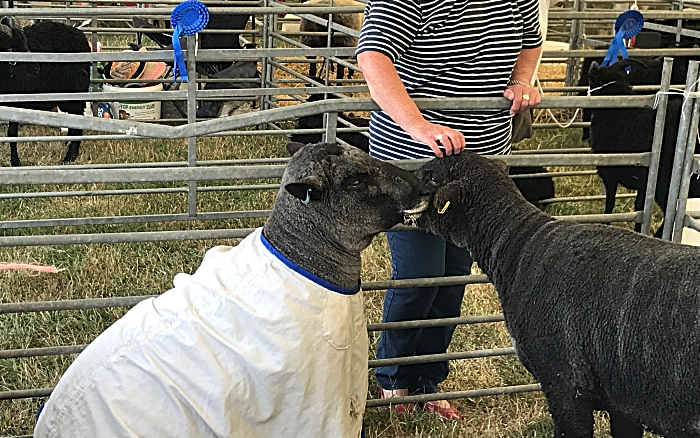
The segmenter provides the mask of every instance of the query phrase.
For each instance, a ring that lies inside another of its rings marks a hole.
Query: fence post
[[[681,241],[685,221],[686,203],[688,198],[690,182],[693,172],[693,167],[696,138],[698,127],[698,117],[700,113],[700,99],[694,98],[691,99],[694,101],[693,110],[690,123],[690,128],[688,133],[683,165],[678,167],[682,170],[680,184],[680,189],[675,216],[672,237],[672,241],[677,243]]]
[[[669,91],[673,62],[673,58],[665,57],[663,64],[662,76],[657,106],[653,140],[648,172],[646,191],[642,221],[641,234],[649,235],[653,210],[661,149],[663,140],[668,97],[667,91]]]
[[[189,80],[187,86],[187,112],[188,124],[192,124],[196,123],[197,102],[196,101],[197,79],[195,54],[195,50],[197,42],[195,34],[187,37],[187,67]],[[188,183],[188,214],[191,216],[197,216],[197,180],[190,180]],[[197,136],[192,137],[188,137],[188,167],[197,167]]]
[[[324,113],[323,117],[324,119],[325,132],[323,136],[323,141],[327,143],[335,143],[337,139],[336,140],[336,136],[338,113],[336,112],[331,112],[327,113]]]
[[[683,163],[688,132],[692,99],[685,98],[683,102],[674,158],[672,175],[670,183],[668,200],[665,213],[664,226],[662,238],[665,240],[671,240],[675,220],[675,216],[678,206],[677,204],[680,190],[680,181],[683,167]],[[700,62],[696,61],[690,61],[686,81],[685,92],[690,93],[694,91]]]

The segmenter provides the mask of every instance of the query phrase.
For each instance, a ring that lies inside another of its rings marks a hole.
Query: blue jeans
[[[437,236],[421,231],[386,232],[392,258],[392,279],[399,279],[470,275],[472,259],[467,249],[459,248]],[[387,322],[455,317],[459,316],[465,285],[398,289],[387,290],[383,310],[383,321]],[[455,326],[393,330],[383,331],[380,336],[377,353],[377,359],[445,353],[453,335]],[[447,361],[422,364],[377,367],[374,374],[383,389],[408,389],[412,393],[434,393],[438,391],[437,385],[446,379],[450,367]]]

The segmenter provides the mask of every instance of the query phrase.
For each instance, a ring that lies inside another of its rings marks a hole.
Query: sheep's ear
[[[600,66],[597,61],[593,61],[590,66],[589,71],[589,73],[595,70],[600,70]]]
[[[504,161],[496,159],[493,159],[491,162],[497,166],[501,171],[506,172],[507,166],[507,165]]]
[[[465,198],[465,189],[459,181],[453,181],[439,188],[436,192],[433,199],[433,205],[440,214],[445,213],[449,206],[464,202]]]
[[[286,148],[290,156],[292,156],[299,151],[302,147],[307,146],[303,143],[295,142],[291,142],[287,143]]]
[[[285,185],[285,189],[292,195],[306,203],[310,200],[320,200],[325,189],[325,185],[322,179],[317,176],[307,176],[298,181],[293,182]]]

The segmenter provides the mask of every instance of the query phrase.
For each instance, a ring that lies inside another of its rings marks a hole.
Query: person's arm
[[[516,81],[521,82],[528,85],[515,84],[508,86],[504,92],[504,96],[513,102],[509,113],[514,114],[528,109],[534,107],[540,103],[541,98],[538,89],[530,85],[535,71],[542,48],[540,46],[534,48],[522,49],[517,59],[512,73],[510,79]],[[525,100],[523,96],[530,98]]]
[[[368,85],[372,99],[403,129],[415,140],[427,144],[439,158],[443,155],[436,140],[442,136],[441,142],[447,155],[457,154],[463,150],[465,146],[464,136],[460,132],[444,126],[431,123],[424,118],[413,101],[408,94],[390,58],[382,53],[375,51],[369,50],[361,52],[357,56],[358,66],[362,72]]]

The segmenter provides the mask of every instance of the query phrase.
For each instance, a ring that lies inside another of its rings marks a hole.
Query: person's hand
[[[504,92],[504,97],[512,101],[512,105],[510,109],[510,114],[515,114],[526,110],[536,106],[540,103],[541,98],[538,89],[534,87],[518,84],[514,84],[508,86]]]
[[[437,157],[442,157],[443,153],[439,146],[442,145],[447,155],[458,154],[465,148],[465,140],[462,133],[448,127],[436,124],[423,120],[423,121],[412,125],[406,130],[413,139],[428,145],[434,152]]]

